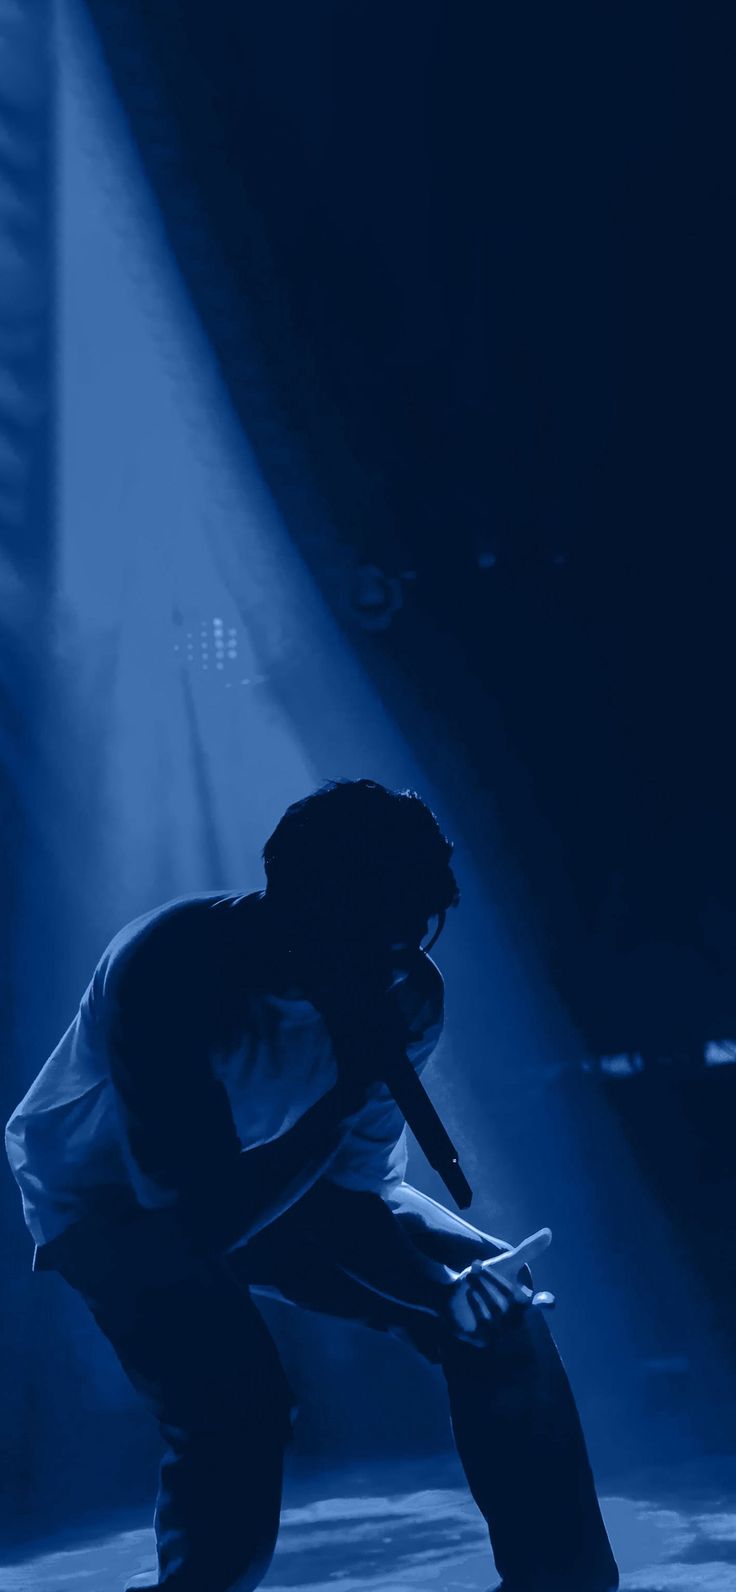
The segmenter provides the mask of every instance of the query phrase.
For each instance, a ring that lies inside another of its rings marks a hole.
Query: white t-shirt
[[[143,1014],[141,1033],[153,1033],[162,1058],[170,1028],[176,1047],[184,1052],[180,1078],[187,1083],[186,1022],[193,991],[206,985],[210,969],[221,971],[223,944],[231,955],[238,936],[238,916],[253,898],[212,894],[179,898],[128,924],[108,945],[83,996],[77,1014],[6,1125],[6,1145],[10,1164],[21,1191],[25,1220],[36,1245],[46,1244],[123,1191],[151,1208],[173,1203],[174,1195],[163,1180],[132,1162],[124,1125],[125,1077],[120,1083],[120,1058],[111,1066],[121,975],[146,948],[174,946],[174,977],[156,986],[153,1004]],[[222,980],[203,1043],[206,1054],[199,1060],[223,1087],[240,1146],[246,1149],[278,1138],[336,1084],[337,1070],[330,1036],[321,1013],[307,999],[248,989],[247,968],[241,984],[233,980],[231,959],[224,997]],[[345,1187],[380,1192],[403,1180],[407,1156],[404,1120],[385,1086],[378,1084],[348,1130],[326,1176]],[[410,1028],[409,1057],[421,1071],[436,1045],[442,1028],[443,981],[434,963],[422,955],[413,974],[397,980],[393,993]],[[174,1083],[171,1104],[174,1132],[183,1105]],[[155,1045],[149,1065],[156,1067]]]

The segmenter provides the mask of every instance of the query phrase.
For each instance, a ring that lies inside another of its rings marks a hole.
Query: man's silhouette
[[[125,927],[107,948],[81,1001],[79,1012],[7,1126],[7,1146],[36,1248],[34,1266],[56,1270],[83,1296],[138,1393],[157,1419],[166,1445],[155,1515],[159,1580],[169,1592],[242,1592],[257,1585],[270,1563],[279,1525],[283,1450],[292,1430],[293,1396],[252,1293],[262,1292],[402,1336],[445,1372],[456,1444],[473,1495],[487,1522],[498,1569],[508,1592],[610,1592],[617,1582],[569,1383],[521,1268],[550,1240],[546,1231],[513,1251],[404,1183],[406,1150],[402,1116],[380,1079],[382,1049],[401,1027],[412,1063],[421,1069],[436,1044],[442,1024],[443,984],[437,968],[421,948],[431,922],[459,900],[449,843],[421,798],[362,780],[333,782],[288,809],[263,851],[268,886],[263,893],[194,895],[166,904]]]

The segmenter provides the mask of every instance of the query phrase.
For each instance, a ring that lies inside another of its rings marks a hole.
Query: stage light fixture
[[[389,575],[377,565],[362,564],[354,571],[349,600],[351,614],[366,632],[376,632],[386,629],[403,605],[403,592],[400,578]]]

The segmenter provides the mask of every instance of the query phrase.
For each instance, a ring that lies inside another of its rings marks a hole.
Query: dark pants
[[[195,1259],[167,1213],[142,1212],[93,1242],[71,1245],[56,1268],[82,1294],[132,1383],[158,1421],[166,1444],[155,1515],[160,1581],[168,1592],[249,1592],[264,1576],[273,1554],[280,1518],[283,1450],[290,1435],[293,1399],[272,1339],[251,1297],[251,1289],[406,1337],[425,1357],[441,1365],[447,1382],[454,1436],[470,1489],[488,1525],[496,1566],[510,1592],[609,1592],[619,1581],[601,1517],[573,1396],[546,1323],[536,1308],[497,1328],[490,1346],[480,1349],[448,1339],[431,1316],[394,1303],[353,1279],[331,1258],[325,1234],[325,1185],[223,1263]],[[507,1247],[405,1185],[392,1201],[403,1230],[420,1250],[457,1269]]]

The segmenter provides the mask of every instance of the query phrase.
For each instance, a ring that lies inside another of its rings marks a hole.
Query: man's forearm
[[[442,1314],[449,1288],[456,1276],[449,1268],[423,1254],[406,1236],[387,1202],[377,1193],[346,1188],[325,1178],[316,1183],[304,1200],[304,1214],[311,1232],[317,1232],[328,1254],[348,1274],[375,1292],[404,1306],[434,1315]]]
[[[214,1168],[212,1179],[204,1195],[201,1188],[188,1199],[189,1215],[208,1248],[223,1251],[243,1243],[274,1221],[307,1193],[331,1164],[344,1133],[347,1108],[346,1098],[339,1086],[319,1100],[282,1136],[265,1144],[244,1150],[224,1167]]]

